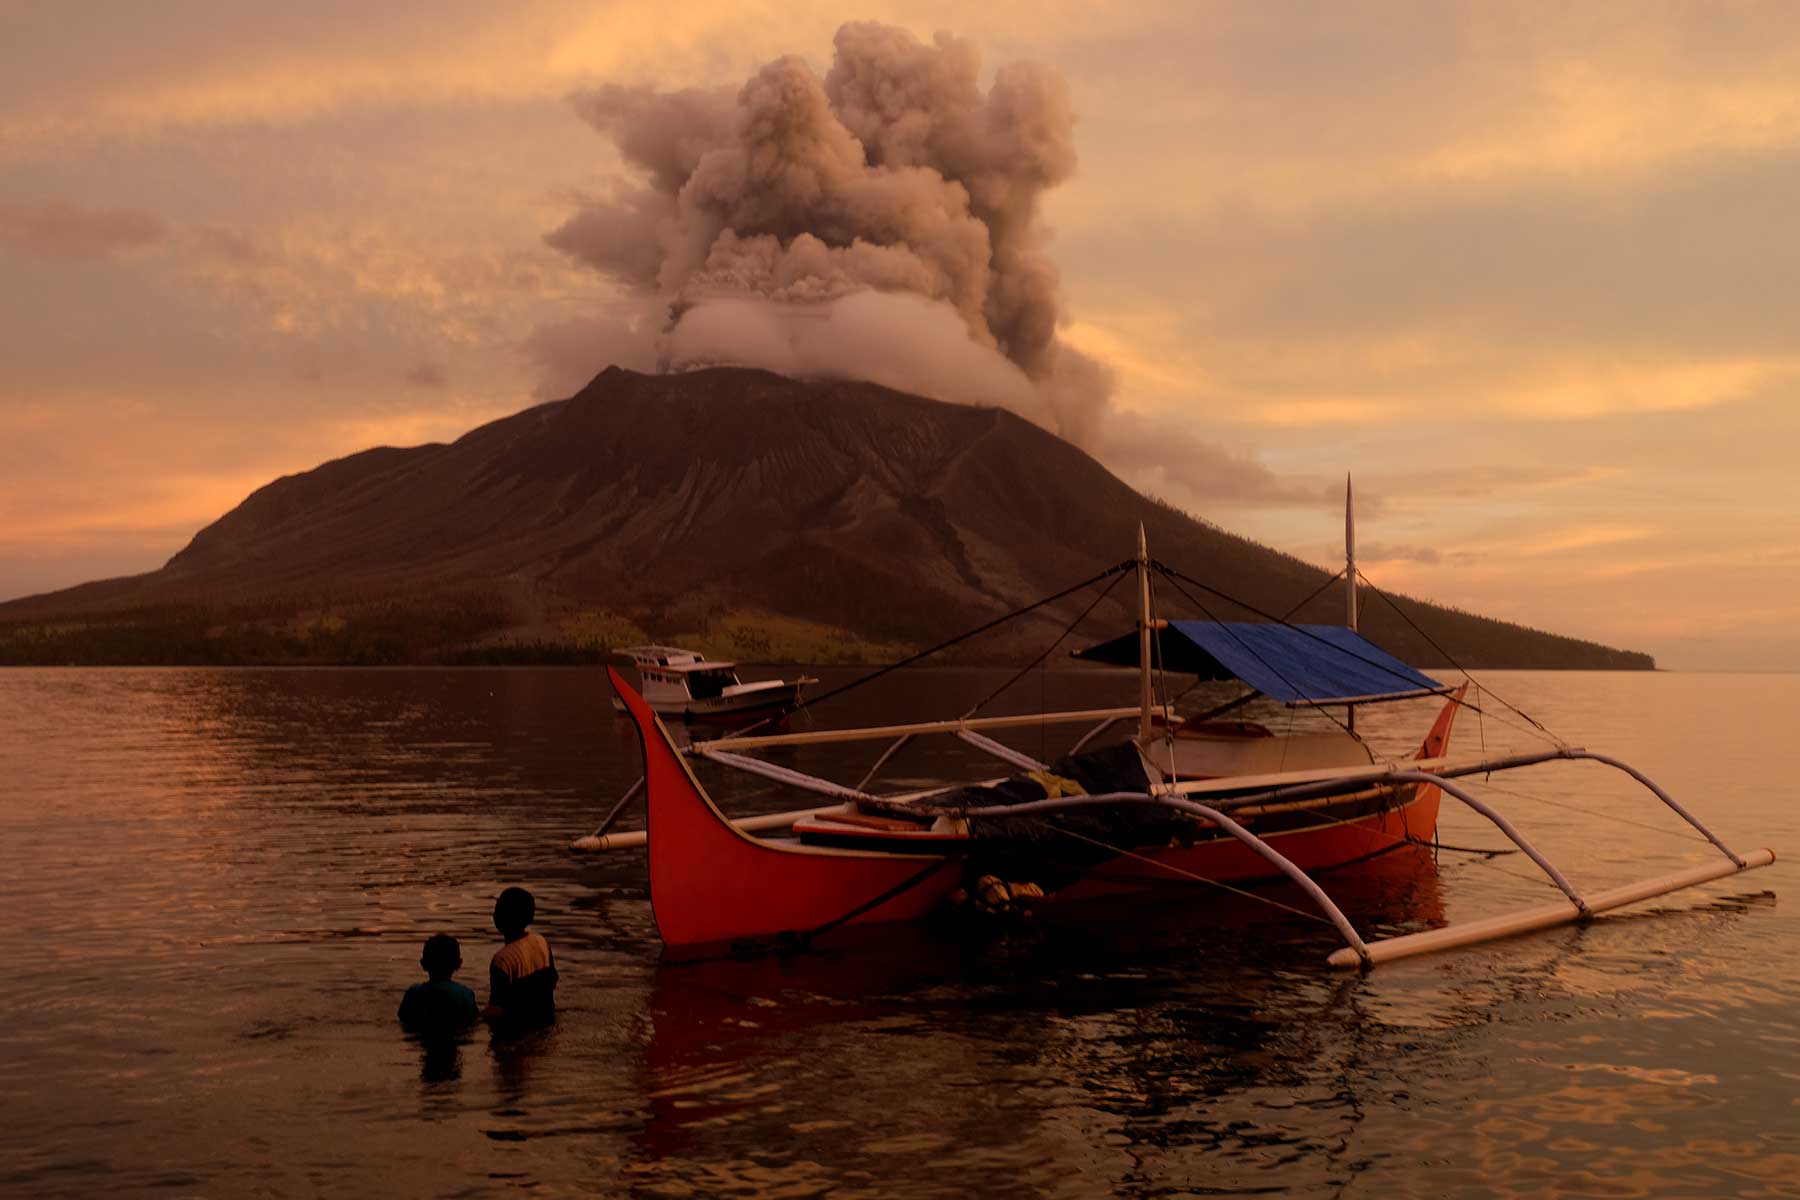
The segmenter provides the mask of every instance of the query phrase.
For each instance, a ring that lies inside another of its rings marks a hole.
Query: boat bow
[[[823,848],[754,837],[735,826],[715,804],[674,745],[660,719],[614,668],[608,668],[609,678],[639,734],[643,753],[651,904],[660,936],[672,948],[728,944],[748,939],[803,942],[838,926],[922,917],[960,882],[960,862],[940,854],[906,855]]]

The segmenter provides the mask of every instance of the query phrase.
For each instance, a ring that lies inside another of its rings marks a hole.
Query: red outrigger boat
[[[616,671],[608,672],[644,742],[651,900],[659,933],[670,947],[725,945],[763,939],[800,939],[837,926],[922,919],[966,883],[967,868],[959,851],[970,835],[938,833],[898,819],[836,808],[807,811],[791,825],[802,837],[771,839],[744,831],[716,806],[655,714]],[[1318,871],[1353,863],[1409,843],[1430,843],[1435,830],[1441,793],[1437,784],[1408,784],[1367,814],[1343,820],[1321,806],[1313,822],[1267,835],[1267,843],[1302,871]],[[1152,888],[1194,877],[1231,884],[1278,878],[1282,869],[1235,837],[1219,833],[1209,838],[1119,856],[1051,897],[1060,902]],[[1420,760],[1441,760],[1460,701],[1448,700],[1418,754]],[[1369,795],[1357,794],[1348,805],[1368,807]]]
[[[748,734],[678,747],[657,715],[615,670],[608,675],[643,744],[647,830],[583,837],[574,848],[596,850],[648,844],[651,904],[661,938],[673,951],[803,945],[842,927],[921,919],[953,903],[1006,905],[1012,897],[1059,904],[1199,882],[1230,887],[1284,878],[1297,886],[1345,938],[1331,965],[1355,967],[1563,923],[1773,861],[1770,850],[1738,856],[1656,785],[1624,763],[1567,746],[1499,759],[1452,759],[1451,732],[1470,685],[1448,688],[1401,663],[1355,633],[1354,556],[1348,566],[1350,627],[1152,619],[1149,600],[1152,563],[1140,536],[1139,556],[1095,578],[1137,571],[1141,611],[1137,632],[1075,655],[1112,664],[1137,659],[1142,686],[1139,706],[1023,716],[980,717],[863,729]],[[1713,843],[1726,860],[1601,893],[1581,894],[1503,816],[1453,780],[1560,759],[1589,759],[1626,770]],[[1440,802],[1446,791],[1493,821],[1563,892],[1564,902],[1502,917],[1368,942],[1312,876],[1434,838]],[[1013,781],[881,795],[865,790],[890,754],[914,736],[950,733],[1025,772]],[[719,809],[688,764],[695,757],[832,797],[826,806],[734,820]],[[1436,695],[1445,701],[1414,755],[1396,759],[1378,757],[1354,731],[1357,706]],[[774,747],[884,739],[895,743],[857,787],[841,786],[746,753]],[[1137,735],[1110,750],[1043,764],[982,732],[1059,722],[1097,723],[1075,752],[1119,721],[1136,717]],[[1250,692],[1226,705],[1185,720],[1151,702],[1153,668],[1245,683]],[[1342,705],[1348,716],[1334,730],[1278,736],[1258,724],[1217,718],[1256,695],[1320,710]],[[1032,858],[1046,842],[1081,852]],[[1046,892],[1035,875],[1039,867],[1060,878]]]

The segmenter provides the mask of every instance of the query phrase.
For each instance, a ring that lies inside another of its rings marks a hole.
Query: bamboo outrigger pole
[[[1363,947],[1348,946],[1331,954],[1328,965],[1339,968],[1364,968],[1397,959],[1479,943],[1588,919],[1600,913],[1747,870],[1770,865],[1776,856],[1767,848],[1751,851],[1741,862],[1715,861],[1665,876],[1587,895],[1581,907],[1567,900],[1545,906],[1366,943]]]

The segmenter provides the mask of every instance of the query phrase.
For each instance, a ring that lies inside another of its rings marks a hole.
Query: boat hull
[[[655,713],[615,670],[608,668],[612,683],[638,730],[644,755],[651,902],[660,937],[670,947],[703,946],[754,939],[806,937],[836,922],[844,924],[917,919],[930,911],[960,882],[960,862],[940,855],[906,855],[825,849],[766,841],[736,829],[701,787]]]
[[[1240,821],[1304,872],[1315,872],[1353,864],[1410,843],[1431,843],[1434,839],[1443,791],[1433,783],[1402,786],[1392,800],[1355,819],[1346,820],[1328,808],[1320,810],[1321,822],[1284,829],[1261,829],[1254,818]],[[1201,879],[1226,883],[1252,882],[1278,877],[1266,859],[1236,839],[1221,836],[1187,847],[1169,847],[1116,857],[1088,871],[1080,881],[1056,893],[1058,901],[1070,901]],[[1415,758],[1442,757],[1447,753],[1462,694],[1461,690],[1444,705]]]
[[[1272,832],[1249,828],[1302,870],[1310,873],[1349,865],[1411,843],[1432,841],[1436,826],[1441,793],[1437,787],[1414,786],[1403,790],[1399,802],[1364,817]],[[1089,870],[1078,882],[1055,893],[1059,903],[1204,880],[1225,883],[1257,882],[1280,877],[1267,860],[1234,838],[1220,836],[1190,847],[1171,847],[1116,857]]]
[[[647,703],[610,667],[610,679],[639,733],[644,756],[651,900],[659,934],[668,947],[682,949],[750,941],[806,941],[828,930],[847,926],[920,919],[936,909],[964,880],[964,861],[946,852],[898,853],[823,846],[757,838],[736,828],[711,800]],[[1346,821],[1321,809],[1319,823],[1267,833],[1267,840],[1304,870],[1315,871],[1345,865],[1412,842],[1429,841],[1435,829],[1440,793],[1435,785],[1406,787],[1379,809]],[[1052,897],[1058,903],[1202,880],[1241,883],[1275,876],[1268,862],[1235,840],[1210,839],[1183,846],[1117,856],[1090,870],[1081,880]],[[1439,757],[1447,746],[1456,704],[1446,704],[1419,756]]]

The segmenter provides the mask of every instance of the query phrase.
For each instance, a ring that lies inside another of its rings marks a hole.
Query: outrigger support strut
[[[1444,784],[1447,779],[1517,768],[1560,760],[1588,760],[1610,766],[1631,776],[1700,833],[1741,870],[1749,861],[1725,845],[1711,830],[1644,773],[1617,759],[1578,748],[1564,746],[1551,750],[1479,761],[1445,762],[1437,767],[1405,768],[1398,763],[1347,772],[1339,776],[1234,796],[1221,802],[1228,810],[1258,804],[1333,795],[1348,783],[1377,783],[1408,780]],[[1189,795],[1216,787],[1218,781],[1200,780],[1153,789],[1158,795],[1178,794]],[[1510,827],[1459,788],[1451,792],[1498,823],[1511,836]],[[1518,837],[1512,839],[1543,865],[1545,864]]]
[[[692,749],[695,755],[728,767],[764,777],[790,786],[831,796],[847,801],[873,800],[877,798],[862,791],[846,787],[821,778],[746,755],[714,750],[703,744]]]
[[[956,731],[956,737],[972,746],[1028,772],[1039,772],[1047,770],[1047,765],[1034,758],[975,731],[965,729]]]
[[[1085,734],[1072,746],[1068,752],[1071,756],[1080,753],[1090,741],[1103,734],[1123,718],[1114,716],[1104,719]]]
[[[1582,750],[1572,752],[1570,757],[1587,759],[1617,768],[1637,780],[1698,831],[1712,844],[1741,869],[1747,866],[1746,858],[1729,849],[1714,833],[1656,783],[1638,770],[1619,760],[1603,755]]]
[[[1545,872],[1582,915],[1588,915],[1588,905],[1556,867],[1549,862],[1502,814],[1458,785],[1438,776],[1422,771],[1399,771],[1383,778],[1397,781],[1439,786],[1441,790],[1454,796],[1491,821]]]
[[[1343,912],[1328,895],[1308,874],[1262,839],[1217,810],[1192,801],[1165,796],[1159,802],[1164,806],[1204,818],[1232,836],[1269,862],[1303,890],[1332,922],[1366,969],[1374,964],[1368,947]]]
[[[1131,802],[1162,806],[1207,820],[1245,845],[1300,887],[1335,926],[1350,948],[1365,962],[1372,963],[1367,946],[1347,917],[1323,889],[1303,870],[1264,840],[1218,810],[1197,802],[1174,796],[1157,796],[1142,792],[1115,792],[1093,795],[1054,797],[1012,805],[989,806],[964,810],[965,817],[1005,817]]]
[[[569,848],[583,853],[606,848],[609,831],[630,802],[645,787],[646,777],[640,776],[638,780],[623,794],[592,834],[575,839]]]
[[[1279,800],[1286,801],[1335,794],[1347,783],[1436,785],[1488,818],[1543,870],[1566,897],[1568,903],[1365,943],[1335,903],[1305,872],[1221,811],[1177,794],[1177,789],[1206,787],[1206,780],[1159,789],[1152,793],[1115,793],[1099,796],[1050,798],[1018,805],[967,810],[966,816],[1019,815],[1118,802],[1150,801],[1203,818],[1250,848],[1300,886],[1343,935],[1347,945],[1329,957],[1331,966],[1371,968],[1375,963],[1587,919],[1608,910],[1774,862],[1773,852],[1763,848],[1746,857],[1734,852],[1649,777],[1617,759],[1568,746],[1552,751],[1475,763],[1445,764],[1437,770],[1406,769],[1396,763],[1386,770],[1355,771],[1336,778],[1230,797],[1216,802],[1228,810]],[[1559,871],[1496,810],[1449,779],[1557,760],[1591,760],[1619,769],[1640,782],[1726,856],[1731,865],[1703,866],[1582,897]]]
[[[902,734],[886,748],[856,786],[856,790],[863,791],[867,789],[886,763],[912,740],[913,734]]]

